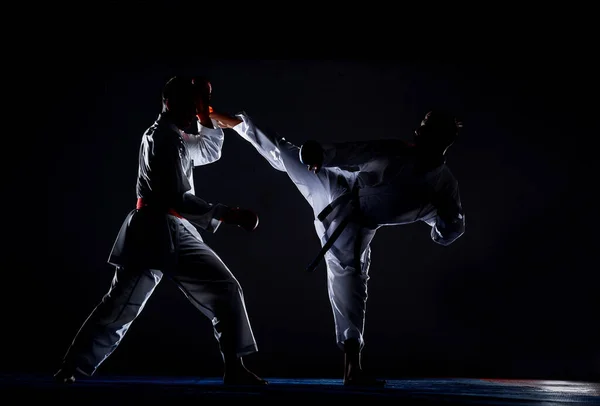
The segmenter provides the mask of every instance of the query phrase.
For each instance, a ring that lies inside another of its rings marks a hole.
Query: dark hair
[[[192,97],[194,91],[194,87],[193,83],[192,78],[183,76],[176,76],[169,79],[166,83],[163,88],[162,95],[162,99],[164,103],[167,99],[174,100],[181,100],[187,98]]]
[[[458,121],[454,116],[445,111],[439,110],[430,110],[422,121],[421,126],[417,131],[418,139],[420,138],[421,143],[440,148],[446,148],[454,143],[457,137],[459,129],[462,128],[462,122]]]
[[[430,110],[426,115],[422,123],[423,124],[431,127],[437,130],[457,132],[459,128],[462,128],[462,123],[457,120],[454,116],[445,111],[437,110]]]
[[[194,86],[196,86],[202,88],[208,86],[210,89],[211,85],[210,80],[205,76],[201,75],[197,75],[190,78]]]

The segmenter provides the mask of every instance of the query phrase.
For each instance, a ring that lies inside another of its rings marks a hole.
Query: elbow
[[[464,223],[461,223],[459,227],[449,229],[447,228],[440,228],[436,225],[432,227],[431,232],[431,239],[437,244],[444,246],[448,246],[452,244],[464,234],[465,230]]]
[[[443,246],[448,246],[452,244],[464,234],[464,231],[460,232],[449,233],[443,236],[439,235],[433,235],[432,233],[432,240],[437,244]]]
[[[218,161],[222,155],[222,149],[224,142],[224,137],[220,136],[206,141],[211,141],[205,143],[204,154],[209,162],[210,163]]]
[[[220,148],[211,148],[207,151],[206,149],[203,153],[199,154],[198,160],[194,160],[194,167],[202,166],[216,162],[220,160],[222,155],[222,152]]]
[[[219,147],[211,156],[211,163],[214,162],[218,161],[221,159],[222,153],[221,149]]]

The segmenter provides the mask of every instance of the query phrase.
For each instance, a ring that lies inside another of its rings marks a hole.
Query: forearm
[[[207,113],[199,114],[197,115],[200,124],[204,127],[212,129],[217,128],[217,127],[210,117],[209,112],[205,112]]]
[[[185,218],[196,226],[203,230],[214,233],[216,232],[220,225],[224,216],[231,210],[228,206],[219,203],[215,204],[209,203],[198,197],[190,193],[184,193],[183,202],[178,211]]]

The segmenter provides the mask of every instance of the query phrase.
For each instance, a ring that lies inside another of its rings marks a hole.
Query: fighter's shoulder
[[[398,138],[394,137],[390,137],[388,138],[381,138],[379,142],[389,145],[393,145],[398,147],[401,148],[409,148],[413,146],[414,145],[405,140]]]
[[[404,140],[395,138],[388,139],[382,140],[381,146],[382,146],[385,152],[391,156],[402,157],[412,157],[414,154],[414,145]]]
[[[164,137],[169,136],[174,132],[165,122],[157,121],[154,123],[144,131],[144,137],[147,137],[155,139],[166,138]]]
[[[373,145],[377,146],[392,153],[399,150],[401,151],[410,148],[410,144],[403,140],[398,138],[388,137],[390,138],[382,138],[376,139],[372,141],[368,141]]]

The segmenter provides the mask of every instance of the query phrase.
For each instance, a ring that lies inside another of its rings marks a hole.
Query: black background
[[[600,375],[598,273],[594,261],[594,176],[585,158],[595,136],[578,116],[592,95],[582,62],[539,53],[489,54],[479,58],[404,58],[374,59],[368,56],[299,58],[295,57],[253,59],[250,45],[242,43],[238,48],[195,49],[186,53],[171,52],[162,42],[155,51],[136,49],[134,40],[121,47],[94,49],[102,38],[81,47],[74,41],[54,46],[43,60],[44,73],[29,76],[35,87],[25,93],[25,119],[11,120],[19,129],[8,138],[19,146],[5,150],[6,163],[18,158],[26,170],[8,164],[7,178],[25,175],[5,196],[8,248],[3,300],[3,372],[53,373],[76,331],[109,286],[113,269],[105,262],[121,222],[134,203],[139,138],[160,112],[160,91],[166,79],[177,74],[205,74],[213,81],[213,107],[231,113],[243,110],[297,144],[310,138],[325,141],[399,137],[408,140],[424,114],[432,107],[451,108],[465,123],[459,140],[450,151],[448,162],[459,182],[467,223],[466,233],[449,248],[432,244],[426,224],[381,229],[374,240],[365,339],[364,366],[376,374],[388,376],[458,376],[597,380]],[[241,281],[260,351],[246,360],[262,376],[341,376],[342,355],[336,347],[323,263],[313,275],[302,271],[319,249],[310,208],[285,174],[273,170],[255,150],[228,129],[220,161],[196,170],[196,194],[209,201],[248,207],[259,213],[261,224],[253,234],[228,226],[204,238]],[[165,279],[114,354],[100,367],[99,374],[220,375],[221,361],[210,323]],[[30,64],[26,72],[41,71]]]

